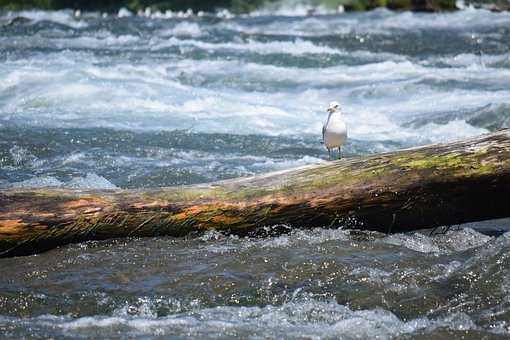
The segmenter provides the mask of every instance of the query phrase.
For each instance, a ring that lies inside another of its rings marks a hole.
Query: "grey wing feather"
[[[325,121],[323,125],[322,132],[323,141],[324,143],[324,139],[327,126],[329,123],[330,116],[329,115],[326,121]]]

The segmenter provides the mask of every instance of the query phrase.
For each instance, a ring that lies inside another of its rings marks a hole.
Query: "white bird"
[[[339,160],[341,157],[341,147],[345,142],[347,138],[347,127],[343,119],[343,115],[339,103],[334,101],[329,104],[327,111],[329,115],[324,123],[322,131],[323,137],[323,142],[328,150],[329,158],[331,160],[331,149],[338,148],[339,152]]]

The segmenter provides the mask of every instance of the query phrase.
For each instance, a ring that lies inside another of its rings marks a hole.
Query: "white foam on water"
[[[457,29],[467,32],[493,25],[504,26],[510,24],[510,15],[506,12],[496,13],[484,10],[469,8],[451,13],[429,14],[406,12],[392,12],[382,8],[366,13],[362,13],[363,17],[351,14],[341,14],[321,18],[305,16],[311,7],[299,6],[294,9],[290,6],[287,10],[283,8],[278,12],[282,15],[295,16],[294,20],[280,20],[276,22],[246,25],[236,22],[227,22],[222,24],[236,31],[252,34],[290,35],[301,36],[320,36],[356,34],[368,35],[389,36],[396,31],[402,32],[422,30]],[[325,13],[320,10],[316,14],[334,14],[335,10],[329,10]],[[265,14],[266,12],[260,11],[253,14]]]
[[[9,149],[9,153],[11,158],[13,162],[15,167],[36,167],[41,165],[42,161],[40,160],[27,149],[18,145],[14,145]]]
[[[458,271],[458,270],[463,268],[462,263],[458,261],[452,261],[446,264],[439,264],[432,266],[433,273],[437,273],[437,275],[431,277],[432,280],[437,281],[446,279]]]
[[[427,236],[420,233],[411,233],[409,234],[395,234],[389,235],[383,239],[378,242],[381,242],[397,246],[401,246],[418,252],[427,253],[440,253],[444,252],[441,248],[434,243],[432,238]]]
[[[469,29],[498,25],[505,25],[510,23],[510,14],[507,12],[496,13],[482,9],[466,8],[466,9],[442,15],[436,14],[430,16],[419,13],[407,12],[402,12],[395,15],[388,13],[386,17],[382,18],[381,22],[374,25],[381,28],[392,28],[413,30],[430,28],[437,29],[445,28],[452,29],[466,29],[466,31],[470,31]]]
[[[277,1],[279,2],[271,3],[267,4],[260,9],[255,10],[250,13],[250,16],[277,16],[300,17],[314,15],[321,15],[332,14],[337,13],[337,11],[326,7],[322,5],[311,5],[310,2],[288,1]]]
[[[378,34],[382,35],[391,34],[393,30],[410,31],[424,29],[454,28],[470,32],[474,28],[484,27],[490,25],[506,25],[510,23],[510,16],[507,12],[496,13],[480,9],[468,8],[457,12],[426,15],[420,13],[404,12],[395,13],[384,9],[378,9],[364,15],[370,19],[362,20],[354,15],[339,15],[324,17],[319,20],[315,17],[307,17],[309,13],[320,14],[335,14],[336,10],[318,6],[312,6],[301,3],[291,2],[274,5],[270,8],[254,11],[251,16],[269,15],[267,14],[295,17],[295,20],[286,21],[282,19],[276,23],[266,23],[245,25],[234,23],[238,30],[248,33],[262,32],[272,34],[320,36],[320,35],[345,34],[354,32],[362,34]],[[66,25],[75,28],[88,27],[87,21],[75,18],[73,12],[68,10],[60,11],[37,11],[8,12],[1,18],[7,20],[20,16],[28,18],[36,22],[46,20]],[[120,10],[121,17],[129,16],[129,12]],[[86,13],[86,17],[96,17],[100,14]]]
[[[129,34],[124,34],[116,35],[106,31],[97,31],[89,35],[84,34],[78,37],[52,38],[44,38],[33,41],[33,44],[42,46],[53,45],[59,48],[85,48],[91,50],[109,49],[116,50],[137,50],[145,48],[144,44],[139,37]]]
[[[294,248],[298,248],[304,245],[312,245],[325,243],[333,241],[347,241],[351,240],[349,232],[341,229],[335,229],[315,228],[310,230],[292,230],[290,233],[261,239],[251,238],[240,238],[236,236],[226,236],[220,233],[215,232],[203,236],[201,240],[206,241],[212,239],[222,241],[204,245],[206,246],[198,251],[204,250],[211,253],[225,254],[231,252],[236,252],[240,250],[245,251],[250,249]],[[271,232],[275,227],[266,227],[266,232]],[[283,229],[290,228],[284,225],[277,226]]]
[[[226,76],[225,70],[229,70],[228,75],[245,80],[248,85],[255,82],[268,83],[281,83],[285,85],[300,85],[314,88],[370,85],[373,89],[375,85],[395,81],[413,81],[420,76],[442,71],[426,69],[418,64],[414,64],[402,58],[395,58],[395,61],[391,60],[381,61],[382,58],[394,58],[390,56],[382,56],[378,54],[360,53],[359,59],[367,58],[367,63],[353,66],[347,65],[342,65],[330,67],[312,68],[285,67],[265,64],[249,63],[237,61],[194,61],[186,60],[177,62],[174,67],[186,74],[199,74],[207,79],[216,77],[220,79]],[[357,53],[353,52],[352,57]],[[462,76],[465,77],[465,71]]]
[[[464,228],[455,232],[451,230],[444,234],[439,234],[434,237],[435,242],[452,251],[462,251],[473,248],[482,246],[495,238],[479,233],[471,228]]]
[[[76,163],[86,163],[87,161],[87,156],[85,153],[81,152],[77,152],[69,155],[66,155],[62,157],[60,157],[62,166],[63,165],[66,165]]]
[[[345,50],[341,47],[308,41],[304,37],[358,32],[378,34],[450,26],[463,30],[490,25],[507,25],[509,15],[476,11],[447,14],[392,13],[378,10],[367,14],[366,21],[354,14],[317,18],[286,18],[270,23],[270,30],[283,35],[290,33],[304,39],[265,42],[254,38],[221,42],[210,40],[210,31],[231,25],[232,30],[251,33],[263,32],[264,25],[233,20],[213,24],[184,22],[167,26],[150,37],[112,33],[108,29],[82,33],[73,39],[62,32],[41,32],[31,37],[0,37],[0,44],[8,49],[18,45],[21,57],[9,55],[0,65],[0,124],[18,123],[27,126],[68,127],[105,127],[143,131],[185,129],[202,132],[299,136],[307,134],[317,136],[317,148],[326,105],[333,99],[340,100],[345,111],[351,140],[379,142],[392,149],[391,142],[415,145],[432,141],[444,141],[481,133],[487,130],[471,126],[460,116],[443,123],[425,121],[420,127],[406,127],[405,123],[417,117],[440,116],[444,112],[471,110],[484,106],[508,103],[510,72],[498,65],[505,63],[505,56],[485,55],[483,65],[475,54],[446,55],[427,57],[423,60],[386,53]],[[0,327],[50,328],[68,337],[90,336],[113,337],[124,334],[131,336],[233,336],[279,338],[286,337],[387,338],[433,332],[438,328],[446,330],[502,331],[480,328],[468,315],[459,313],[404,321],[386,309],[354,310],[333,301],[323,301],[294,292],[292,300],[280,305],[250,306],[186,307],[159,318],[158,304],[149,298],[123,304],[109,315],[79,317],[50,315],[20,318],[0,316]],[[243,174],[319,162],[319,158],[308,156],[289,159],[188,150],[155,149],[149,156],[129,157],[122,154],[109,159],[112,163],[183,167],[199,174],[218,171],[224,161],[247,165],[232,170]],[[358,242],[347,231],[317,229],[262,239],[246,239],[209,232],[197,241],[199,251],[226,254],[256,249],[266,252],[298,250],[311,244],[317,249],[332,245],[338,251]],[[502,250],[497,242],[509,242],[507,234],[495,241],[470,230],[431,237],[417,234],[392,235],[376,239],[377,248],[388,247],[421,257],[468,250],[475,255],[466,262],[475,268]],[[85,172],[69,181],[47,175],[12,184],[21,187],[55,186],[82,189],[115,189],[114,185],[99,175]],[[355,279],[386,286],[398,272],[364,266],[350,272]],[[441,281],[467,269],[458,261],[444,258],[444,263],[430,268],[432,280]],[[24,147],[7,150],[7,156],[14,167],[40,167],[39,160]],[[76,148],[70,156],[58,155],[64,165],[74,166],[91,161],[89,152]],[[333,66],[325,67],[309,62],[315,57]],[[63,52],[47,53],[37,52],[42,48],[57,48]],[[501,290],[508,292],[510,284],[504,281]],[[393,284],[388,289],[401,289]],[[367,249],[375,245],[366,242]]]
[[[76,177],[71,180],[64,185],[69,188],[78,189],[117,189],[119,188],[107,180],[103,177],[93,173],[87,173],[85,177]]]
[[[508,71],[495,69],[472,70],[464,66],[449,68],[432,68],[408,61],[385,61],[356,66],[340,65],[335,67],[302,69],[231,61],[175,61],[152,66],[144,64],[117,64],[110,66],[98,66],[94,57],[87,61],[88,54],[64,53],[52,58],[35,60],[24,64],[18,61],[1,65],[0,72],[7,78],[2,91],[10,91],[15,88],[24,90],[15,92],[0,104],[0,116],[7,120],[17,120],[48,126],[100,126],[133,129],[192,129],[196,131],[236,133],[256,133],[274,135],[319,134],[325,116],[324,107],[333,97],[340,100],[344,107],[351,137],[364,140],[414,140],[418,143],[441,141],[473,135],[487,131],[458,121],[439,126],[431,125],[416,129],[400,127],[397,122],[406,117],[431,114],[458,109],[470,110],[485,105],[509,102],[510,90],[489,91],[455,89],[445,96],[443,90],[418,83],[424,79],[471,81],[485,81],[494,85],[502,84],[510,78]],[[211,88],[182,84],[179,79],[184,73],[205,81],[230,77],[245,77],[241,84],[280,82],[284,88],[273,93],[240,90],[228,87],[228,83]]]
[[[460,139],[469,137],[481,134],[488,132],[485,128],[477,128],[470,125],[462,120],[455,120],[445,124],[441,124],[430,123],[423,126],[412,131],[418,135],[426,136],[426,138],[435,142],[445,142],[450,141],[453,139]]]
[[[225,306],[210,308],[200,308],[188,313],[181,313],[163,317],[157,317],[149,313],[131,316],[121,313],[117,316],[103,316],[83,317],[74,319],[67,316],[46,315],[22,320],[25,325],[48,327],[54,329],[61,329],[62,333],[68,336],[83,334],[113,334],[122,329],[138,336],[143,335],[172,336],[179,335],[209,337],[226,334],[261,337],[332,337],[344,339],[372,338],[387,339],[418,332],[427,334],[437,329],[468,331],[480,329],[467,314],[455,313],[442,318],[432,319],[426,317],[403,321],[389,311],[383,309],[353,310],[334,301],[322,301],[309,297],[295,299],[282,305],[269,305],[261,307],[247,307]],[[1,317],[0,324],[12,324],[20,320],[12,317]],[[139,304],[135,309],[140,309]]]
[[[283,160],[267,159],[263,162],[258,162],[251,165],[251,167],[263,169],[283,170],[285,169],[297,167],[309,164],[316,164],[321,163],[326,161],[319,158],[309,156],[305,156],[301,158],[296,160]]]
[[[126,17],[130,17],[134,14],[132,12],[127,9],[123,7],[121,8],[120,8],[117,14],[117,17],[121,18]]]
[[[204,35],[204,33],[198,24],[193,22],[188,22],[184,21],[179,23],[172,28],[168,29],[164,29],[154,33],[160,37],[169,37],[173,36],[180,37],[191,37],[196,38]]]
[[[502,63],[510,63],[510,54],[494,55],[487,55],[483,54],[481,55],[469,53],[464,53],[451,56],[446,56],[431,58],[423,62],[424,65],[428,65],[439,62],[456,67],[466,67],[475,72],[479,73],[479,80],[483,80],[483,72],[486,72],[488,67]],[[503,74],[494,74],[497,80],[499,75],[503,75],[508,74],[508,69],[499,69]],[[493,77],[490,79],[485,79],[492,81]],[[469,76],[473,76],[471,73]]]
[[[269,248],[292,247],[296,247],[300,244],[304,243],[310,245],[323,243],[333,241],[345,241],[349,240],[349,232],[341,229],[333,229],[315,228],[311,230],[297,230],[290,233],[258,241],[259,240],[253,240],[249,246],[253,246],[259,248]]]
[[[494,18],[496,23],[508,21],[508,16],[477,11],[467,13],[472,19],[466,20],[454,13],[426,16],[413,13],[393,13],[378,10],[361,17],[355,14],[309,18],[273,20],[254,19],[227,20],[212,24],[202,21],[170,21],[149,36],[112,33],[107,28],[80,32],[79,37],[41,32],[31,37],[16,38],[0,36],[0,44],[7,46],[53,48],[63,49],[52,53],[35,52],[23,57],[8,57],[0,66],[0,112],[0,123],[50,127],[91,127],[151,131],[179,129],[210,133],[312,136],[317,139],[317,149],[321,148],[320,142],[322,123],[326,117],[325,106],[334,98],[342,103],[349,131],[349,142],[369,141],[376,151],[389,151],[399,147],[464,138],[488,131],[467,123],[469,117],[463,118],[462,112],[473,112],[484,106],[493,107],[508,104],[510,71],[501,65],[507,57],[502,55],[484,55],[482,64],[476,54],[440,55],[417,59],[408,56],[363,50],[348,50],[303,38],[262,41],[254,38],[233,37],[226,41],[208,39],[215,30],[228,29],[256,33],[256,29],[267,28],[284,33],[287,28],[304,32],[345,30],[350,34],[374,21],[374,29],[416,29],[394,21],[398,19],[416,21],[419,27],[429,21],[441,24],[459,19],[454,25],[483,25],[487,18]],[[150,164],[157,166],[188,166],[193,173],[205,174],[209,171],[222,170],[222,162],[216,158],[249,165],[236,165],[230,173],[242,176],[264,171],[321,162],[319,158],[307,156],[289,160],[267,157],[243,158],[239,155],[222,155],[212,152],[191,152],[187,154],[170,154]],[[311,64],[309,59],[334,60],[328,67]],[[286,58],[299,61],[291,66],[272,61]],[[437,119],[452,112],[461,113],[447,121]],[[132,53],[142,51],[143,57],[133,59]],[[96,53],[105,49],[113,53],[106,56]],[[407,123],[423,118],[419,126]],[[201,58],[189,57],[198,52]],[[148,162],[142,157],[134,161]],[[307,67],[298,66],[302,60]],[[347,143],[347,153],[352,144]]]
[[[26,180],[19,182],[10,183],[8,186],[14,188],[30,188],[51,187],[60,187],[64,184],[62,182],[56,178],[51,176],[40,176],[42,177],[37,177]]]
[[[30,188],[53,187],[68,188],[84,190],[93,189],[117,189],[119,188],[103,177],[93,173],[87,173],[85,177],[75,177],[68,181],[63,181],[51,176],[41,176],[18,182],[14,182],[7,184],[7,187],[14,188]]]
[[[49,21],[65,25],[74,28],[84,28],[88,26],[88,25],[85,21],[76,19],[74,16],[74,12],[70,10],[49,11],[39,10],[25,10],[27,11],[8,12],[3,15],[1,19],[13,19],[17,17],[23,17],[31,20],[35,23],[42,21]]]
[[[199,151],[193,150],[187,151],[168,149],[152,149],[146,157],[128,157],[124,156],[116,157],[110,157],[109,160],[117,166],[128,166],[131,164],[142,164],[149,166],[167,168],[167,167],[191,169],[195,173],[206,176],[211,175],[211,172],[224,171],[225,163],[234,163],[243,165],[231,169],[239,175],[252,175],[256,173],[271,170],[282,170],[291,167],[297,167],[310,164],[317,164],[325,161],[317,157],[305,156],[297,159],[279,158],[274,158],[263,156],[244,155],[234,153],[212,152]],[[62,161],[63,164],[84,161],[85,155],[81,154],[73,154]]]
[[[368,282],[374,284],[382,285],[387,284],[392,282],[392,277],[393,273],[378,268],[364,267],[358,267],[351,271],[351,275],[357,277],[360,281],[364,282]]]
[[[159,298],[154,299],[145,297],[140,297],[135,305],[126,304],[123,306],[114,310],[112,314],[119,317],[125,317],[131,315],[136,315],[142,317],[153,318],[157,317],[156,309],[157,307],[155,302],[159,302]]]
[[[443,234],[439,233],[431,236],[416,232],[416,233],[397,234],[389,235],[382,239],[377,241],[378,242],[400,246],[402,246],[412,250],[424,253],[441,254],[463,251],[468,249],[480,247],[493,239],[492,237],[484,235],[470,228],[466,228],[459,230],[450,230]]]
[[[104,49],[120,51],[145,50],[148,49],[147,42],[134,35],[128,34],[114,34],[105,30],[100,30],[91,32],[84,32],[77,37],[73,37],[68,35],[56,36],[48,36],[41,33],[35,33],[22,39],[12,39],[12,37],[0,37],[0,43],[7,48],[16,49],[24,47],[28,49],[33,48],[39,48],[44,49],[48,48],[55,49],[61,49],[63,53],[67,53],[66,49],[106,50]]]
[[[288,54],[297,56],[304,55],[331,54],[342,54],[342,51],[325,46],[318,45],[306,40],[296,39],[293,41],[276,41],[262,42],[251,39],[243,41],[238,38],[239,42],[222,42],[214,43],[191,39],[183,39],[172,37],[167,40],[163,41],[159,38],[153,38],[151,43],[152,49],[156,51],[162,49],[175,46],[188,47],[194,47],[209,51],[236,51],[257,53],[262,55],[273,54]]]

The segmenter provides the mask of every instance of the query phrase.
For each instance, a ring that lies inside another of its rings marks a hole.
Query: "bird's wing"
[[[323,142],[324,140],[325,134],[327,126],[329,122],[330,117],[328,115],[328,117],[324,123],[323,125],[322,132]]]

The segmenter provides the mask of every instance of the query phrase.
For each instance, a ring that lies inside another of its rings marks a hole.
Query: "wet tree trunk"
[[[50,249],[67,243],[120,237],[169,235],[180,236],[213,228],[241,234],[248,234],[265,226],[314,227],[318,226],[356,228],[386,232],[402,232],[421,228],[455,224],[510,216],[510,130],[504,130],[464,141],[433,145],[383,154],[347,159],[246,178],[236,179],[208,184],[144,190],[86,191],[55,189],[28,189],[6,190],[0,192],[0,256],[28,255]]]

